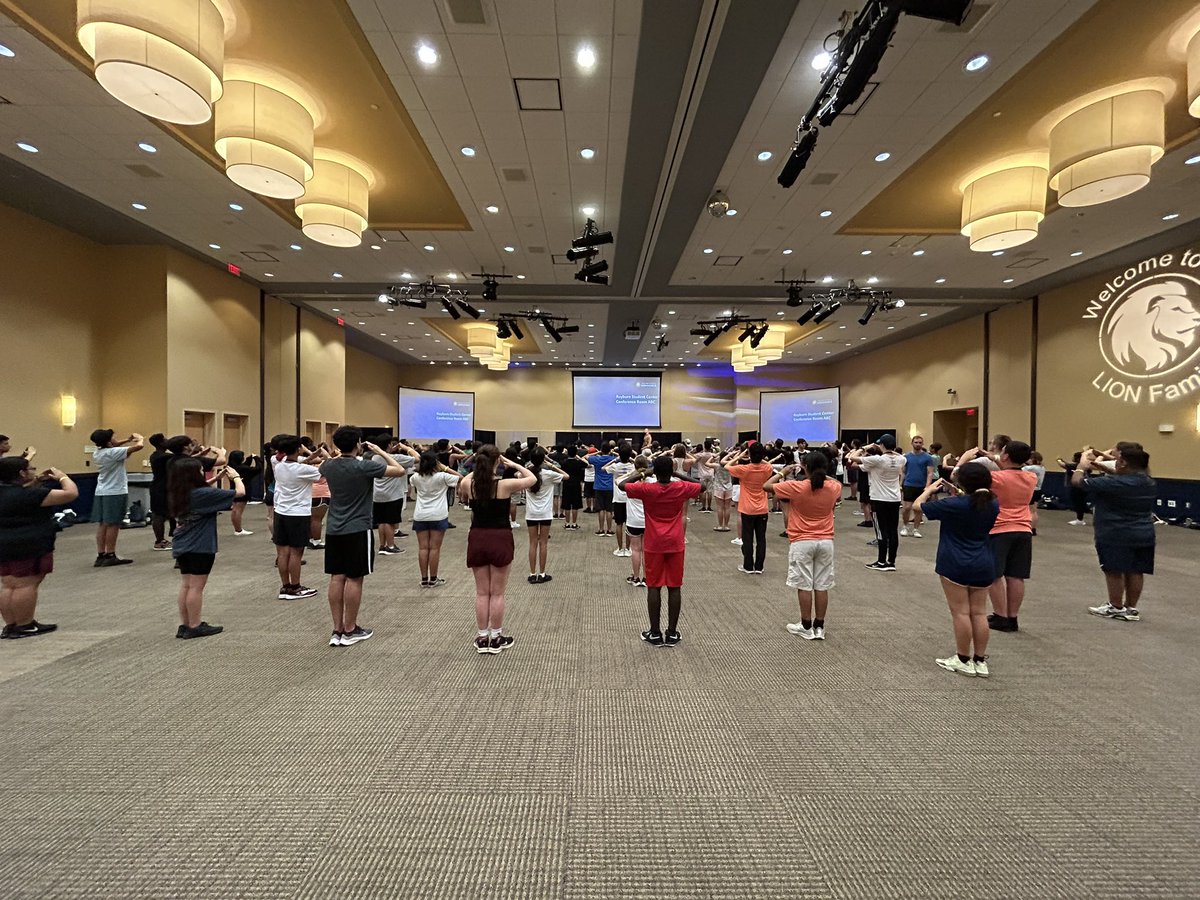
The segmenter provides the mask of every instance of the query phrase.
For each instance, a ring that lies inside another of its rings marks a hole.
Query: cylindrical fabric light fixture
[[[313,178],[307,183],[303,196],[296,201],[295,210],[301,218],[303,233],[311,239],[327,245],[339,247],[353,247],[361,244],[361,236],[367,225],[369,194],[368,182],[364,175],[340,162],[322,158],[320,151],[316,151]]]
[[[961,219],[961,233],[969,238],[970,250],[991,252],[1024,244],[1037,236],[1039,223],[1044,219],[1048,170],[1034,166],[1021,166],[1002,170],[983,176],[968,184],[963,191]]]
[[[1164,97],[1160,92],[1149,90],[1140,90],[1114,96],[1094,103],[1066,117],[1051,129],[1049,144],[1050,174],[1049,185],[1057,191],[1060,205],[1070,207],[1093,205],[1126,196],[1142,188],[1150,181],[1151,165],[1163,156],[1165,139]]]
[[[497,370],[501,371],[507,369],[511,358],[511,349],[509,345],[503,342],[498,342],[495,347],[493,353],[489,356],[480,357],[481,364],[492,370]]]
[[[226,161],[226,174],[236,184],[255,193],[281,199],[295,199],[304,195],[306,182],[314,176],[314,125],[312,116],[302,104],[276,89],[250,81],[232,80],[224,83],[224,94],[215,106],[215,150]]]
[[[784,332],[779,329],[768,328],[767,332],[760,341],[757,348],[749,348],[756,358],[763,361],[772,361],[781,359],[784,354]]]
[[[191,125],[207,122],[212,114],[211,105],[221,97],[224,60],[224,20],[212,0],[157,0],[153,4],[131,0],[77,0],[77,38],[93,61],[96,80],[116,99],[147,116],[178,124]]]
[[[468,325],[466,329],[467,333],[467,349],[472,356],[481,359],[493,356],[497,350],[500,343],[497,337],[497,329],[495,324],[491,323],[476,322]]]
[[[744,342],[737,342],[732,347],[730,352],[732,365],[735,371],[743,372],[752,370],[758,366],[765,364],[764,360],[760,359],[752,349]]]
[[[1200,119],[1200,31],[1190,39],[1187,49],[1187,80],[1189,107],[1189,114]]]

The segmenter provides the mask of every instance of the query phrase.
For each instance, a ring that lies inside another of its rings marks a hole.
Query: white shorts
[[[735,503],[740,500],[741,490],[740,484],[736,484],[731,486],[731,498]]]
[[[787,586],[803,591],[827,591],[834,587],[834,546],[832,540],[804,540],[792,542],[789,547]]]
[[[714,498],[720,500],[733,498],[733,486],[730,484],[719,484],[714,482],[712,486],[712,493]]]

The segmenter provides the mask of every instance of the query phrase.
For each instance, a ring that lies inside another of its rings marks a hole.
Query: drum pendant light
[[[224,84],[224,94],[215,107],[215,150],[226,161],[226,174],[236,184],[255,193],[281,199],[295,199],[304,195],[306,182],[314,175],[314,120],[304,106],[284,93],[265,85],[243,80],[230,80]]]
[[[511,348],[505,343],[501,342],[497,345],[494,356],[482,358],[480,362],[492,371],[506,371],[509,367],[511,356]]]
[[[497,327],[491,323],[474,323],[467,326],[467,349],[472,356],[482,360],[494,356],[501,343],[497,338]]]
[[[155,0],[154,4],[129,0],[77,0],[77,38],[94,63],[94,75],[101,86],[119,101],[150,117],[177,124],[192,125],[208,121],[212,115],[212,104],[221,97],[224,59],[224,20],[212,0]]]
[[[784,354],[784,333],[781,329],[768,328],[768,332],[762,337],[757,348],[749,348],[757,359],[764,361],[772,361],[781,359]]]
[[[1189,106],[1188,110],[1191,116],[1200,118],[1200,31],[1190,39],[1187,49],[1187,83]]]
[[[315,154],[313,178],[306,185],[304,194],[296,201],[295,210],[301,218],[303,234],[314,240],[330,246],[351,247],[360,245],[362,233],[367,226],[369,191],[367,177],[343,163],[324,158],[319,150]]]
[[[961,221],[961,233],[968,238],[971,251],[990,252],[1023,244],[1037,237],[1039,224],[1044,218],[1047,181],[1047,170],[1036,166],[1020,166],[987,174],[969,183],[963,190]]]

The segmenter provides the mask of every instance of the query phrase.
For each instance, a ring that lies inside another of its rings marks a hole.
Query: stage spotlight
[[[822,308],[822,304],[818,302],[810,305],[809,308],[804,311],[797,320],[798,324],[803,325],[807,324]]]
[[[598,275],[608,270],[608,264],[607,260],[599,260],[598,262],[592,263],[582,266],[576,274],[576,278],[581,280],[589,276]]]
[[[885,311],[904,308],[906,302],[902,299],[891,299],[889,298],[881,303],[881,308]]]
[[[481,294],[482,300],[491,302],[497,300],[497,293],[498,283],[493,279],[489,278],[483,282],[483,289]]]
[[[807,164],[814,150],[819,130],[811,127],[800,136],[777,179],[777,183],[784,188],[790,188],[794,183]]]
[[[445,298],[440,299],[441,304],[445,310],[451,317],[452,319],[457,320],[461,318],[461,314],[449,300]]]
[[[841,305],[840,301],[831,300],[825,308],[817,313],[811,321],[815,324],[819,324],[829,318],[835,312],[839,309]]]
[[[828,127],[843,110],[857,101],[870,78],[874,75],[894,33],[901,13],[900,6],[883,6],[880,14],[863,40],[858,44],[850,61],[840,72],[840,80],[831,99],[820,110],[817,119],[821,126]]]
[[[595,247],[601,245],[613,243],[613,236],[611,232],[597,232],[592,234],[588,234],[572,240],[572,247],[578,249]]]
[[[720,333],[724,333],[730,331],[737,323],[736,319],[731,317],[722,324],[720,328]]]
[[[515,319],[509,321],[509,327],[512,334],[519,340],[524,340],[524,335],[518,323]]]
[[[595,256],[597,252],[594,248],[586,248],[584,249],[569,249],[565,255],[568,260],[572,262],[576,262],[580,260],[588,260]]]
[[[547,318],[541,318],[540,322],[551,338],[556,343],[561,343],[562,339],[561,335],[556,329],[553,323]]]
[[[876,301],[872,300],[868,301],[866,308],[858,320],[858,323],[863,326],[867,324],[875,313],[877,309]]]
[[[720,330],[709,333],[703,342],[704,347],[710,346],[726,329],[722,329]]]
[[[802,288],[798,285],[793,284],[788,286],[787,291],[787,305],[790,307],[797,307],[801,305],[802,301]]]
[[[378,302],[383,303],[388,303],[393,302],[394,298],[390,294],[385,292],[378,295]]]
[[[567,326],[561,326],[557,329],[560,334],[571,334],[578,333],[581,328],[577,325],[571,325]]]
[[[755,325],[751,323],[746,326],[743,332],[739,335],[738,340],[739,342],[743,342],[754,334],[755,330]]]
[[[699,336],[703,337],[708,336],[711,332],[706,328],[696,328],[689,331],[690,335],[695,336]]]
[[[421,308],[423,309],[427,307],[427,301],[423,298],[415,298],[411,296],[405,296],[401,298],[401,302],[407,307],[412,308]]]
[[[607,285],[609,284],[609,279],[607,275],[597,275],[581,276],[576,273],[576,279],[590,284]]]
[[[659,337],[657,341],[656,348],[659,352],[666,348],[669,344],[669,341],[666,340],[666,335],[662,333]]]
[[[497,322],[497,339],[501,340],[506,339],[511,335],[509,324],[504,320],[502,319]]]
[[[750,340],[750,345],[752,349],[757,349],[761,342],[768,332],[768,325],[764,323],[756,332]]]
[[[456,302],[459,307],[460,308],[474,319],[480,319],[481,313],[477,309],[472,306],[463,298],[456,298]]]

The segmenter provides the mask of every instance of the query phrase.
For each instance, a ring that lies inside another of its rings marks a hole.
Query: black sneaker
[[[668,631],[664,637],[664,645],[669,646],[675,646],[681,643],[682,637],[680,632],[676,631]]]
[[[379,549],[379,553],[383,555],[397,555],[405,552],[405,549],[397,546],[392,546]]]
[[[373,631],[359,626],[352,631],[343,633],[341,642],[342,646],[348,646],[369,639],[373,636]]]
[[[92,567],[102,567],[106,564],[107,556],[104,554],[98,554],[94,563]]]
[[[1012,618],[996,616],[994,622],[989,619],[988,625],[990,629],[1002,632],[1016,632],[1018,628],[1016,620]]]
[[[433,588],[442,586],[446,584],[446,579],[439,577],[435,577],[428,582],[428,587]]]
[[[537,583],[542,584],[550,582],[552,580],[552,576],[544,573],[537,577],[538,579]]]
[[[539,583],[539,576],[533,573],[532,573],[527,576],[527,581],[530,585]]]
[[[635,576],[631,575],[625,577],[625,582],[632,586],[637,584],[637,580]]]
[[[497,654],[506,649],[510,648],[514,642],[514,638],[509,635],[501,634],[491,638],[489,642],[490,653]]]
[[[884,563],[878,566],[878,570],[882,572],[896,572],[896,567],[894,563]]]
[[[187,628],[187,626],[183,624],[180,624],[177,630],[176,635],[176,639],[182,639]]]
[[[223,632],[223,627],[211,625],[206,622],[202,622],[194,628],[184,627],[181,632],[177,632],[177,638],[184,639],[190,639],[201,638],[218,634]]]
[[[133,563],[133,560],[120,558],[114,555],[106,557],[100,564],[101,567],[110,567],[127,565]]]
[[[455,524],[451,522],[452,523],[448,523],[447,528],[450,529],[454,529],[458,527]]]
[[[426,588],[430,587],[430,581],[426,578],[421,579],[421,588]]]
[[[874,527],[872,522],[865,521],[857,523],[857,527],[873,528]]]
[[[868,564],[865,564],[865,568],[872,570],[878,571],[882,571],[886,564],[881,562],[876,561]]]
[[[477,636],[474,642],[475,651],[479,654],[489,654],[493,653],[490,644],[490,639],[486,636]]]
[[[661,632],[648,630],[641,633],[641,639],[645,642],[652,645],[659,646],[663,645],[664,641],[664,637]]]

